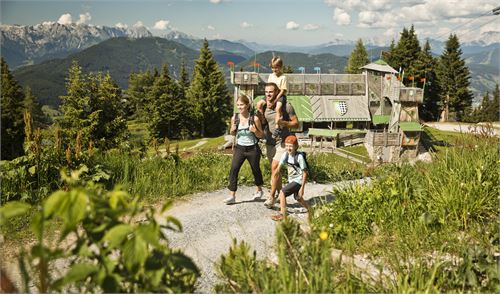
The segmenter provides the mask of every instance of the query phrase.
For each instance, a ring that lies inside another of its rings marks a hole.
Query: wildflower
[[[322,231],[319,235],[321,240],[326,240],[328,237],[328,233],[324,231]]]
[[[465,183],[461,182],[460,185],[461,187],[465,186]]]
[[[333,228],[333,224],[331,222],[329,225],[329,228]]]

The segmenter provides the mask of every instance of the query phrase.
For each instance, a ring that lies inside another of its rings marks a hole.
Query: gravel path
[[[212,288],[217,281],[214,264],[218,261],[221,255],[228,252],[234,237],[239,241],[243,240],[251,246],[252,250],[256,250],[258,258],[268,257],[275,260],[273,247],[275,239],[275,232],[276,224],[270,217],[277,212],[263,206],[264,199],[257,201],[252,200],[255,187],[240,187],[237,193],[237,204],[227,205],[222,202],[228,195],[228,189],[219,190],[214,192],[196,194],[184,200],[177,201],[167,213],[179,219],[183,226],[183,233],[166,232],[172,247],[183,249],[186,254],[191,257],[201,270],[202,274],[196,291],[204,293],[213,292]],[[308,183],[305,190],[305,198],[314,205],[317,201],[331,200],[333,184],[316,184]],[[288,197],[287,202],[290,215],[306,225],[307,214],[301,211],[300,206],[292,197]],[[277,203],[275,209],[279,209]]]
[[[487,129],[483,127],[484,126],[478,124],[460,123],[450,123],[442,122],[444,123],[436,122],[432,122],[428,123],[425,123],[425,125],[438,129],[438,130],[455,132],[472,133],[478,133],[486,131]],[[493,128],[489,130],[493,133],[491,134],[500,137],[500,130],[496,128]]]

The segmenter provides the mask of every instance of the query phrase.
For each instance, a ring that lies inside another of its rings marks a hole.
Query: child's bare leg
[[[280,209],[281,213],[285,218],[286,216],[286,199],[285,195],[283,191],[280,191],[279,195],[280,199]]]

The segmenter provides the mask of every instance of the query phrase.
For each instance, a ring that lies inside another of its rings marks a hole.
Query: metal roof
[[[375,125],[384,124],[388,124],[390,120],[390,115],[373,115],[373,124]]]
[[[379,60],[369,64],[362,67],[360,68],[371,70],[382,72],[391,73],[395,74],[399,72],[390,66],[384,61],[379,59]]]
[[[406,131],[422,131],[423,129],[420,123],[416,122],[399,122],[399,127],[400,125],[401,130]]]
[[[350,129],[342,130],[336,129],[332,130],[328,129],[308,128],[308,136],[312,136],[331,137],[336,137],[338,133],[339,134],[347,134],[362,133],[366,133],[366,131],[362,130],[355,129],[349,130]]]
[[[287,100],[292,104],[299,120],[303,122],[343,121],[371,121],[367,99],[365,96],[287,96]],[[259,96],[254,99],[254,101],[262,99],[264,96]]]

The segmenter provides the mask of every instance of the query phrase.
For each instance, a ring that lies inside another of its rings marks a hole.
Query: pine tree
[[[417,36],[414,29],[413,24],[409,29],[403,28],[400,39],[397,44],[390,53],[391,57],[388,62],[393,68],[397,69],[401,68],[405,73],[404,80],[401,82],[405,82],[411,81],[407,78],[414,77],[416,71],[415,64],[418,59],[421,49]]]
[[[87,80],[81,68],[76,61],[73,61],[69,71],[69,76],[66,83],[66,87],[67,95],[60,96],[61,102],[60,110],[64,114],[57,121],[61,127],[66,140],[72,141],[75,140],[77,132],[81,132],[83,144],[87,144],[93,132],[96,128],[98,123],[98,111],[92,111],[91,106],[91,100],[96,100],[94,93],[97,88],[97,83],[94,76]]]
[[[491,103],[491,110],[490,115],[491,121],[499,121],[500,119],[500,95],[499,84],[497,83],[493,92],[493,100]]]
[[[176,82],[170,77],[167,65],[164,65],[160,74],[155,79],[153,85],[147,95],[149,102],[149,110],[150,116],[149,129],[151,137],[157,139],[172,138],[174,135],[174,123],[178,117],[174,108],[175,100],[179,97],[180,90]]]
[[[1,142],[1,160],[10,160],[19,156],[23,155],[24,131],[23,108],[23,103],[24,95],[21,87],[13,77],[8,67],[8,65],[2,57],[1,60]]]
[[[208,46],[208,42],[205,38],[202,48],[200,50],[200,56],[196,63],[191,84],[187,96],[193,106],[194,119],[193,124],[199,125],[199,133],[202,137],[207,136],[217,136],[223,134],[226,126],[225,122],[231,112],[231,99],[225,83],[223,74],[215,60]]]
[[[128,131],[124,113],[122,92],[118,85],[111,77],[109,73],[105,75],[99,75],[98,79],[97,96],[96,102],[92,104],[92,112],[98,113],[98,123],[95,130],[92,134],[91,137],[98,147],[105,149],[116,147],[127,137]]]
[[[419,105],[419,114],[421,118],[427,121],[435,121],[439,119],[439,104],[440,100],[439,95],[439,85],[435,71],[437,63],[436,59],[432,55],[429,41],[426,42],[422,50],[419,53],[418,58],[414,65],[415,70],[414,73],[414,81],[416,86],[424,89],[424,100],[422,105]]]
[[[130,74],[128,82],[128,88],[125,94],[128,101],[130,115],[142,121],[147,121],[147,114],[146,110],[148,102],[147,97],[147,93],[152,86],[155,78],[149,70],[145,72],[133,73]]]
[[[358,40],[355,47],[352,52],[349,58],[348,63],[345,69],[345,72],[351,74],[358,74],[362,72],[362,71],[361,67],[367,65],[369,62],[369,60],[367,52],[363,44],[362,39],[358,39]]]
[[[192,114],[191,113],[192,106],[187,98],[187,92],[189,88],[190,84],[188,73],[186,67],[184,60],[183,59],[181,66],[180,78],[179,85],[180,91],[178,109],[177,111],[181,114],[179,118],[178,123],[179,134],[180,138],[185,139],[187,138],[190,132],[189,130],[190,128]]]
[[[47,125],[48,123],[48,117],[44,114],[40,105],[38,102],[38,98],[34,95],[33,94],[31,89],[28,85],[25,90],[25,96],[23,104],[24,104],[25,111],[28,111],[31,115],[31,117],[33,121],[33,126],[36,128],[41,128]]]
[[[438,78],[441,90],[441,100],[444,106],[444,110],[450,114],[452,118],[460,121],[466,117],[471,111],[472,99],[473,97],[469,89],[470,83],[470,74],[469,70],[466,66],[462,56],[462,52],[457,35],[451,34],[446,43],[446,47],[439,59],[436,73]]]

